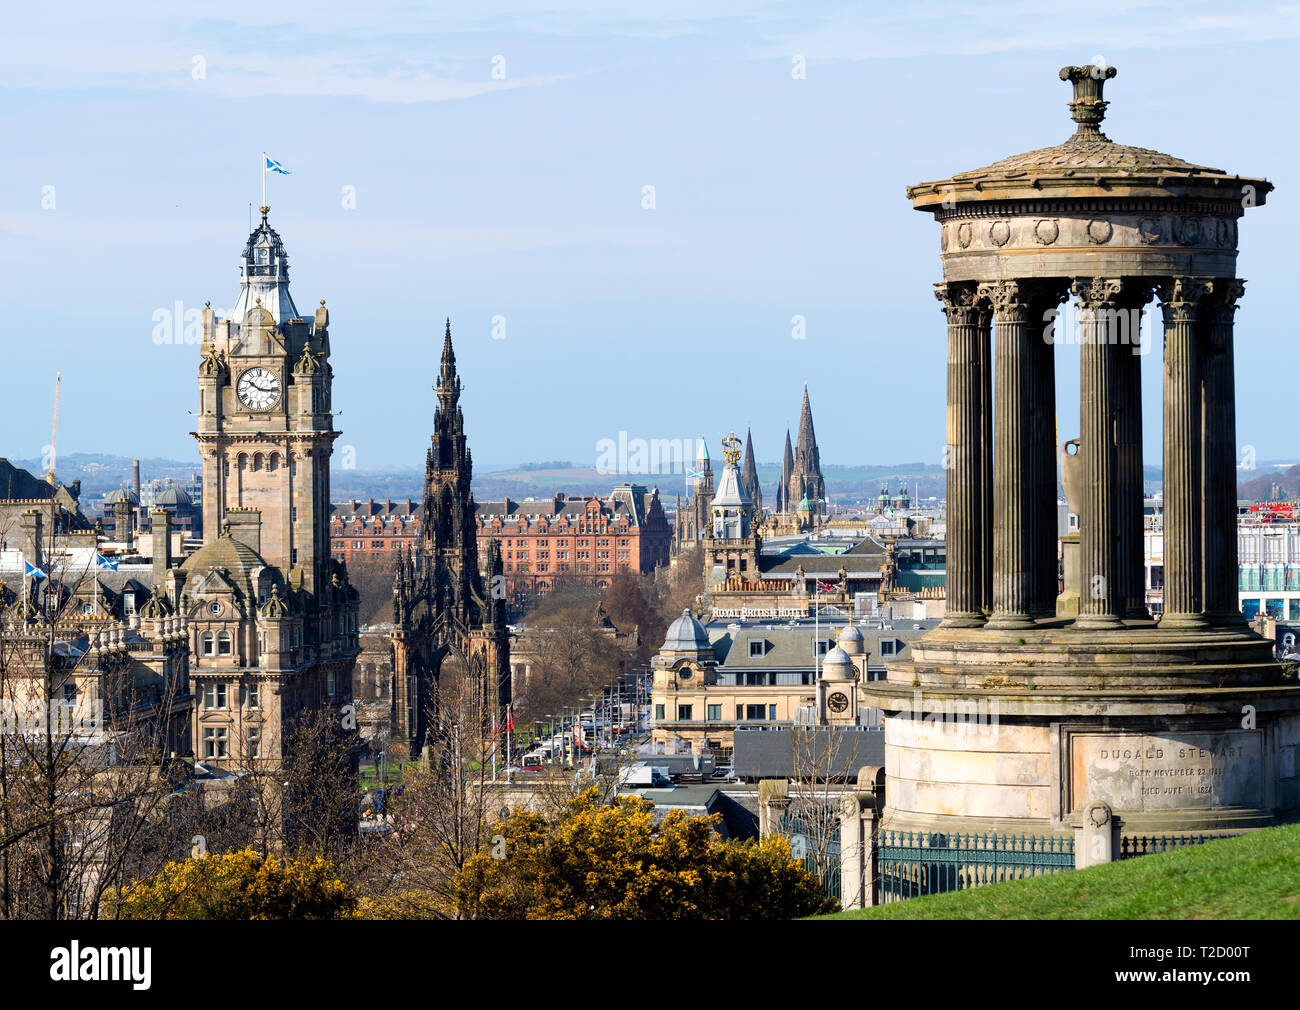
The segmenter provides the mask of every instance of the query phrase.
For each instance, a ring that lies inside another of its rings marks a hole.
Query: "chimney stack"
[[[115,526],[114,537],[128,549],[133,545],[133,524],[134,512],[131,501],[124,496],[113,503]]]
[[[229,522],[231,536],[260,554],[260,538],[261,516],[260,509],[252,508],[230,508],[226,510],[225,519]]]
[[[138,458],[133,461],[133,489],[138,498],[141,490],[140,467],[140,462]]]
[[[162,592],[167,589],[166,583],[167,573],[171,566],[171,514],[164,508],[155,508],[150,511],[152,538],[152,572],[153,586]]]
[[[30,509],[23,512],[20,519],[21,549],[24,560],[37,567],[42,567],[42,535],[43,517],[41,512],[36,509]]]

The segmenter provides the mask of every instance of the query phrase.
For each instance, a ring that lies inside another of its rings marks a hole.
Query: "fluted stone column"
[[[1072,288],[1080,303],[1081,379],[1081,452],[1083,456],[1083,492],[1080,547],[1081,588],[1077,626],[1082,629],[1122,628],[1120,601],[1116,576],[1116,534],[1115,509],[1116,459],[1114,438],[1116,413],[1114,349],[1109,340],[1109,324],[1124,286],[1119,279],[1093,278],[1075,281]]]
[[[1203,426],[1203,562],[1204,608],[1208,618],[1217,625],[1237,625],[1246,623],[1239,606],[1238,586],[1239,574],[1238,563],[1234,353],[1233,343],[1234,319],[1238,301],[1244,292],[1244,281],[1216,279],[1210,282],[1209,293],[1201,312],[1201,395]]]
[[[987,627],[1001,629],[1029,628],[1035,624],[1031,611],[1034,572],[1037,565],[1034,518],[1034,477],[1031,454],[1031,414],[1035,393],[1032,342],[1041,338],[1036,313],[1041,287],[1032,281],[1005,280],[981,285],[978,294],[991,304],[996,335],[996,401],[994,433],[996,467],[993,476],[993,516],[992,611]]]
[[[1053,618],[1059,591],[1057,492],[1057,438],[1054,360],[1054,342],[1059,337],[1057,306],[1069,296],[1064,280],[1042,283],[1035,308],[1036,322],[1032,324],[1029,346],[1032,391],[1029,428],[1030,503],[1028,507],[1034,560],[1031,575],[1030,614],[1039,618]]]
[[[993,468],[995,444],[993,433],[994,400],[993,395],[993,372],[990,344],[990,327],[991,307],[985,298],[977,302],[979,341],[979,352],[981,444],[981,561],[982,565],[981,608],[986,616],[993,610],[993,527],[994,513]]]
[[[1117,588],[1125,619],[1150,619],[1145,597],[1142,395],[1141,376],[1142,346],[1140,333],[1142,309],[1150,298],[1150,287],[1137,281],[1125,281],[1125,289],[1111,323],[1115,373],[1116,411],[1116,491],[1115,500],[1117,545],[1116,568]]]
[[[1160,623],[1161,629],[1195,629],[1205,627],[1202,575],[1202,483],[1201,406],[1197,346],[1199,304],[1210,287],[1204,279],[1180,277],[1161,284],[1159,292],[1164,321],[1163,463],[1164,511],[1164,614]]]
[[[976,627],[984,625],[982,533],[982,441],[980,344],[987,344],[987,314],[979,307],[975,284],[936,284],[936,296],[941,302],[948,321],[947,411],[945,456],[947,508],[947,605],[944,627]]]

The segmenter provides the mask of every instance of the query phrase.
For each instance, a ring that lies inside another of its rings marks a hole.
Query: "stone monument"
[[[1106,804],[1130,831],[1235,830],[1272,824],[1300,813],[1300,689],[1238,613],[1233,327],[1244,284],[1236,275],[1238,224],[1246,209],[1263,204],[1272,184],[1113,142],[1101,132],[1104,86],[1114,67],[1065,67],[1076,131],[1066,142],[907,190],[914,206],[939,222],[943,279],[936,291],[947,320],[947,617],[881,680],[864,684],[864,702],[885,712],[887,795],[883,826],[925,830],[1067,831],[1092,804]],[[1146,611],[1143,553],[1141,364],[1162,349],[1141,337],[1142,311],[1154,294],[1163,317],[1164,610],[1159,616]],[[1078,345],[1081,358],[1077,613],[1058,614],[1054,354]],[[1078,332],[1066,332],[1058,306],[1074,296]]]

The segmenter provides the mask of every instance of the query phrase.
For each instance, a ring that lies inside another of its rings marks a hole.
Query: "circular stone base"
[[[908,661],[890,665],[888,679],[862,684],[864,703],[882,710],[885,730],[886,808],[882,826],[900,829],[1062,833],[1090,801],[1105,801],[1126,822],[1125,832],[1228,832],[1261,827],[1300,815],[1300,686],[1289,670],[1272,658],[1272,644],[1245,628],[1231,627],[1192,632],[1165,630],[1148,621],[1128,623],[1117,631],[1082,631],[1063,622],[1043,622],[1029,630],[936,629],[912,645]]]

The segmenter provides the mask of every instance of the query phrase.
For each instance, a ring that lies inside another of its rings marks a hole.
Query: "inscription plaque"
[[[1226,807],[1257,807],[1262,805],[1261,732],[1234,729],[1230,731],[1151,734],[1074,733],[1069,736],[1070,808],[1077,809],[1092,801],[1104,801],[1117,811],[1161,811]]]

